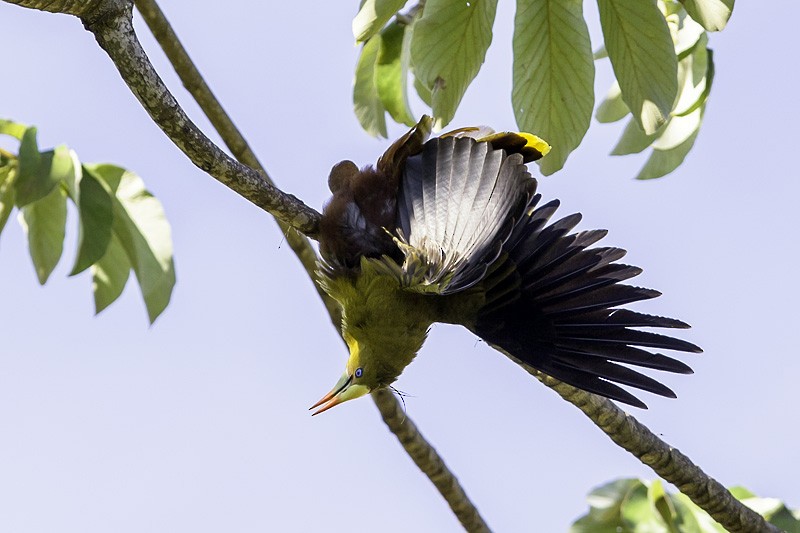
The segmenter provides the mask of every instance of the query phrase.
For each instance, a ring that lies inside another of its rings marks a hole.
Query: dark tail
[[[701,348],[683,340],[634,328],[689,328],[687,324],[675,319],[648,315],[617,307],[629,303],[656,297],[661,294],[654,290],[626,285],[620,283],[639,274],[642,269],[614,262],[625,256],[625,250],[608,247],[588,248],[606,235],[604,229],[569,234],[582,217],[577,213],[544,227],[560,203],[553,201],[533,210],[540,198],[538,194],[531,199],[523,218],[517,224],[503,247],[504,256],[494,264],[483,282],[488,301],[479,312],[474,330],[480,337],[534,368],[578,388],[642,408],[647,406],[633,395],[615,384],[626,385],[667,397],[675,397],[673,391],[655,380],[618,363],[678,373],[693,373],[685,363],[647,349],[665,349],[686,352],[701,352]]]

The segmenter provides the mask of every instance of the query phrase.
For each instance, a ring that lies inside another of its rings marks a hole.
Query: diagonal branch
[[[183,84],[197,102],[234,156],[240,161],[258,170],[269,180],[266,172],[240,132],[204,80],[174,32],[155,0],[135,0],[135,5],[175,69]],[[403,413],[395,396],[388,391],[382,390],[371,395],[386,424],[415,463],[437,488],[467,531],[482,532],[490,530],[457,480],[437,452],[422,435],[414,423]],[[300,260],[311,279],[316,280],[316,254],[307,239],[277,219],[279,225],[286,235],[287,241]],[[315,286],[329,313],[332,322],[338,332],[341,322],[341,308],[315,281]]]
[[[565,399],[577,407],[617,444],[628,451],[666,480],[672,483],[696,504],[708,513],[731,533],[780,533],[779,528],[766,522],[763,517],[739,501],[721,484],[707,474],[682,453],[659,438],[645,426],[607,399],[576,388],[538,371],[526,368],[530,373]]]
[[[427,476],[447,502],[454,513],[467,532],[489,532],[490,530],[477,510],[470,501],[456,478],[448,468],[441,457],[427,442],[420,434],[418,429],[402,410],[397,400],[389,389],[379,389],[370,394],[377,405],[385,423],[396,436],[418,468]]]
[[[258,171],[269,185],[275,184],[243,136],[203,78],[175,33],[160,8],[154,0],[135,0],[136,7],[177,73],[187,91],[191,94],[235,158],[240,162]],[[285,236],[287,242],[313,281],[316,279],[316,271],[317,255],[307,238],[290,226],[280,218],[276,217],[276,222]],[[341,324],[341,312],[338,304],[314,282],[314,285],[334,324]]]
[[[264,209],[284,222],[309,236],[316,236],[320,214],[293,196],[286,194],[266,180],[259,172],[234,160],[208,139],[188,117],[176,101],[154,69],[139,42],[133,29],[131,15],[131,4],[127,3],[123,9],[109,12],[104,16],[90,20],[82,19],[87,30],[93,33],[98,43],[109,55],[126,83],[156,123],[178,147],[200,168],[256,205]]]
[[[18,5],[23,7],[56,13],[70,14],[82,18],[100,16],[109,7],[117,7],[108,5],[118,3],[105,0],[3,0],[8,3]]]
[[[86,2],[71,0],[6,0],[17,5],[54,12],[61,12],[79,16],[86,29],[92,33],[103,50],[109,55],[125,82],[154,121],[178,148],[198,167],[248,200],[309,237],[316,237],[320,214],[295,197],[278,189],[259,172],[233,159],[212,142],[187,116],[156,72],[138,41],[132,25],[132,0],[94,0]]]

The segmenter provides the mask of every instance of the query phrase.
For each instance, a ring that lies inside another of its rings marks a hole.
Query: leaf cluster
[[[73,276],[90,269],[96,314],[103,310],[120,296],[133,269],[138,281],[151,324],[169,304],[175,280],[170,229],[160,202],[147,191],[140,177],[124,168],[110,164],[82,163],[75,152],[63,145],[42,152],[37,143],[37,128],[6,120],[0,120],[0,134],[9,136],[19,141],[18,154],[0,150],[0,233],[3,229],[13,210],[17,209],[19,222],[27,235],[29,252],[40,284],[45,284],[62,256],[66,231],[68,199],[78,212],[77,253],[69,276]]]
[[[616,80],[607,98],[598,106],[596,117],[599,122],[613,122],[631,114],[631,119],[612,155],[636,153],[652,147],[652,154],[637,177],[644,179],[663,176],[678,167],[691,148],[698,133],[713,77],[713,62],[707,32],[723,29],[732,13],[734,0],[597,0],[604,44],[598,53],[593,53],[581,0],[518,0],[514,24],[512,105],[519,129],[536,133],[552,145],[551,153],[539,162],[543,174],[551,174],[562,168],[571,152],[579,146],[590,125],[594,104],[595,59],[609,58]],[[356,116],[365,130],[374,135],[387,137],[386,114],[398,122],[413,126],[415,119],[409,105],[408,90],[410,84],[429,109],[439,128],[451,122],[466,90],[481,68],[490,43],[498,0],[425,0],[403,12],[407,0],[363,0],[352,25],[356,41],[363,45],[356,69],[353,98]]]
[[[569,533],[635,533],[639,532],[664,533],[725,533],[725,529],[682,493],[667,493],[659,479],[651,482],[637,479],[620,479],[608,483],[592,491],[587,498],[590,506],[589,512],[573,523]],[[733,496],[765,518],[770,523],[789,533],[800,533],[800,511],[790,511],[781,500],[770,498],[760,498],[741,486],[729,489]]]

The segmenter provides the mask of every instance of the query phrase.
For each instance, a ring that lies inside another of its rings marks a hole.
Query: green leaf
[[[703,26],[707,31],[720,31],[725,27],[732,13],[734,6],[734,0],[680,0],[687,12],[692,18]]]
[[[735,486],[730,488],[729,487],[729,491],[737,500],[744,500],[750,498],[754,498],[757,496],[753,492],[746,488],[741,486]]]
[[[387,137],[387,133],[385,117],[385,109],[380,99],[376,85],[376,63],[382,40],[381,34],[376,34],[364,44],[357,64],[355,78],[353,94],[354,111],[363,129],[373,136]]]
[[[518,0],[513,41],[514,56],[512,101],[518,126],[521,130],[533,132],[547,141],[553,149],[539,162],[542,173],[548,175],[562,168],[570,152],[579,145],[590,125],[594,101],[594,66],[588,30],[583,16],[581,0]]]
[[[613,149],[610,154],[615,156],[639,153],[649,147],[658,135],[658,133],[650,135],[645,134],[634,119],[630,119],[617,144]]]
[[[352,24],[352,30],[357,42],[361,42],[366,41],[380,31],[393,15],[399,11],[405,4],[407,0],[364,0]]]
[[[679,102],[678,106],[673,114],[676,116],[687,116],[706,103],[712,87],[715,70],[713,59],[713,50],[704,48],[705,62],[706,72],[702,77],[698,85],[701,89],[698,95],[695,91],[694,102],[684,110],[680,110],[683,102]],[[693,65],[694,77],[698,76],[694,67],[702,63],[696,60]],[[682,96],[682,100],[692,101],[689,97],[685,98]],[[701,53],[699,48],[697,54]]]
[[[630,113],[628,106],[623,100],[621,90],[618,83],[615,80],[604,99],[598,107],[595,114],[596,120],[601,123],[608,123],[615,122],[622,119]]]
[[[654,148],[670,154],[675,161],[681,162],[680,151],[672,150],[682,144],[699,129],[701,114],[695,112],[706,102],[710,88],[709,80],[713,77],[713,63],[706,48],[707,38],[704,31],[690,54],[685,56],[679,63],[679,73],[678,77],[681,91],[672,116],[666,125],[652,135],[646,135],[633,120],[629,122],[619,141],[610,154],[615,155],[623,155],[640,152],[652,144]],[[657,154],[654,163],[666,164],[665,154]],[[675,163],[670,163],[661,170],[668,168]]]
[[[606,49],[604,45],[601,45],[593,54],[593,58],[594,60],[598,60],[603,59],[608,57],[608,54]]]
[[[628,493],[621,508],[621,515],[623,527],[628,531],[636,533],[640,532],[657,533],[669,533],[668,529],[661,518],[661,516],[653,506],[648,496],[648,487],[643,484],[639,484]]]
[[[744,503],[760,515],[768,519],[783,508],[784,508],[784,504],[779,499],[773,498],[759,498],[758,497],[749,499]]]
[[[67,212],[66,203],[67,194],[64,188],[56,185],[45,197],[30,203],[21,208],[19,220],[28,237],[29,250],[39,282],[44,285],[57,264],[62,254]]]
[[[394,22],[385,28],[381,33],[380,47],[377,58],[375,76],[377,92],[382,104],[396,122],[403,123],[411,127],[417,123],[411,113],[407,95],[410,36],[413,30],[407,25]]]
[[[684,117],[674,117],[666,127],[663,132],[653,144],[653,152],[635,179],[651,179],[661,177],[673,171],[681,164],[692,147],[698,134],[703,112],[705,106],[702,106],[691,114]]]
[[[122,293],[129,277],[131,265],[125,250],[117,237],[112,234],[105,253],[101,259],[91,266],[93,288],[95,307],[95,313],[98,314],[117,299]]]
[[[666,530],[672,533],[680,533],[675,526],[678,516],[677,511],[673,503],[670,495],[664,490],[663,485],[660,480],[655,480],[650,485],[648,489],[648,496],[651,506],[658,514],[662,523],[666,526]]]
[[[418,95],[423,102],[430,107],[432,106],[432,97],[430,88],[426,87],[419,79],[415,77],[414,80],[414,87]]]
[[[14,166],[10,165],[0,166],[0,233],[1,233],[15,205],[15,193],[13,183],[15,178],[16,170]]]
[[[660,479],[650,483],[635,479],[620,479],[593,490],[589,497],[590,511],[571,526],[570,533],[725,533],[725,529],[682,493],[670,494],[665,491]],[[733,488],[730,493],[784,531],[791,533],[800,533],[800,521],[781,501],[768,498],[756,498],[747,489]]]
[[[677,96],[677,60],[673,43],[666,21],[654,0],[598,0],[601,23],[606,45],[613,69],[621,88],[623,99],[646,134],[653,134],[667,119]]]
[[[496,12],[497,0],[427,0],[422,15],[416,25],[411,44],[411,58],[414,72],[424,86],[431,88],[432,112],[439,128],[453,120],[456,110],[467,88],[479,71],[492,38],[492,27]]]
[[[0,119],[0,134],[8,135],[13,137],[18,140],[22,140],[25,132],[29,127],[23,124],[17,123],[4,119]],[[34,131],[34,137],[35,135],[35,129]]]
[[[112,199],[109,192],[90,172],[79,174],[78,182],[79,186],[76,202],[79,213],[78,253],[70,275],[78,274],[102,258],[105,254],[112,236],[113,208]]]
[[[704,45],[708,43],[706,33],[703,27],[688,16],[683,16],[680,22],[680,27],[677,33],[677,38],[675,42],[675,48],[678,59],[682,59],[687,55],[693,51],[703,37],[705,36]]]
[[[28,128],[23,135],[19,151],[19,168],[15,186],[17,207],[21,207],[47,196],[58,183],[63,182],[74,176],[75,170],[72,157],[69,150],[66,146],[59,146],[52,150],[40,153],[36,141],[36,128]]]
[[[590,508],[590,515],[596,522],[604,522],[617,524],[622,503],[628,493],[641,483],[638,479],[621,479],[606,484],[593,490],[587,498]]]
[[[141,179],[134,173],[113,165],[84,165],[84,169],[115,192],[113,203],[113,231],[124,249],[138,280],[151,323],[160,315],[169,302],[175,282],[171,235],[171,231],[160,202],[147,191]]]
[[[770,523],[778,527],[782,531],[789,533],[800,533],[800,522],[785,505],[781,504],[779,508],[773,511],[770,515],[766,517]]]
[[[698,109],[686,116],[677,116],[672,118],[666,126],[660,133],[652,145],[655,149],[667,150],[682,144],[695,132],[699,129],[702,121],[702,110]]]
[[[107,186],[113,196],[116,196],[118,190],[123,178],[128,171],[121,167],[107,163],[87,163],[82,166],[83,174],[90,174],[101,183]]]
[[[620,533],[621,529],[615,524],[609,524],[597,523],[589,516],[584,516],[572,524],[569,530],[569,533]]]
[[[22,191],[23,199],[17,198],[19,207],[44,196],[49,193],[54,183],[45,183],[39,184],[40,180],[38,174],[42,157],[39,151],[38,145],[36,137],[38,130],[34,127],[30,127],[25,130],[21,139],[18,156],[19,169],[17,183],[15,183],[16,194],[18,198]],[[27,191],[34,190],[38,193],[42,190],[42,194],[35,194]],[[27,196],[37,196],[30,199]],[[25,182],[20,185],[20,181]]]
[[[725,530],[704,511],[691,501],[688,497],[681,493],[677,493],[672,496],[672,501],[677,513],[676,525],[680,533],[726,533]]]

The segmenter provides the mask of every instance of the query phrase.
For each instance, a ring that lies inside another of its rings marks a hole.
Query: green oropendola
[[[679,320],[635,312],[618,306],[659,296],[660,292],[620,283],[639,274],[642,269],[616,262],[627,253],[618,247],[590,247],[607,234],[603,229],[570,233],[582,217],[576,213],[547,225],[560,203],[556,200],[538,206],[541,196],[525,164],[545,156],[550,145],[528,133],[496,133],[485,127],[459,129],[430,140],[431,118],[425,117],[386,151],[374,167],[359,168],[348,160],[334,166],[328,178],[332,196],[321,218],[319,284],[342,306],[342,333],[350,351],[345,372],[333,389],[314,406],[315,414],[393,383],[418,353],[433,322],[460,324],[521,365],[529,366],[583,390],[646,409],[645,404],[617,383],[671,398],[676,395],[662,383],[618,363],[679,373],[692,373],[687,364],[645,348],[700,352],[697,345],[636,327],[689,328]]]

